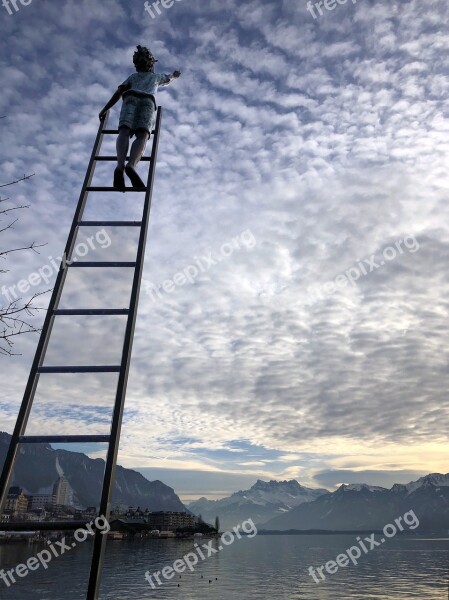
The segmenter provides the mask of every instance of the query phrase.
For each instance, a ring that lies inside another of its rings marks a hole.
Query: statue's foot
[[[113,185],[114,189],[124,192],[126,187],[125,184],[124,173],[123,169],[116,167],[114,174]]]
[[[131,165],[128,164],[125,168],[125,171],[130,180],[132,184],[133,188],[145,190],[145,185],[138,174]]]

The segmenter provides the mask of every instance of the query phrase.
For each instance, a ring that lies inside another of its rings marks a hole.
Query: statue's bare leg
[[[125,163],[129,147],[130,133],[130,129],[125,126],[119,127],[119,132],[116,143],[117,157],[117,166],[114,172],[114,188],[124,190],[125,186],[124,175]]]
[[[132,183],[133,187],[141,189],[145,187],[145,185],[135,170],[135,167],[141,159],[144,153],[149,136],[149,132],[142,130],[136,132],[136,138],[132,145],[130,153],[130,158],[126,167],[125,171]]]
[[[131,148],[130,155],[130,159],[127,163],[134,168],[138,163],[141,159],[144,153],[148,139],[149,139],[149,132],[141,130],[136,133],[136,138],[133,143]]]
[[[126,126],[120,126],[119,132],[116,143],[117,155],[117,165],[119,169],[124,170],[125,166],[126,157],[128,152],[129,147],[130,135],[130,129]]]

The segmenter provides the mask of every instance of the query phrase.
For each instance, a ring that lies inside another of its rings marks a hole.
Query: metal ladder
[[[153,132],[151,156],[141,159],[150,163],[146,188],[142,191],[127,187],[126,192],[145,192],[142,221],[85,221],[83,215],[89,194],[95,192],[118,192],[113,187],[91,187],[97,161],[116,161],[116,156],[100,156],[104,134],[118,134],[118,130],[107,129],[108,113],[100,124],[65,249],[63,260],[58,273],[19,412],[0,480],[0,517],[4,510],[20,444],[45,443],[108,443],[104,476],[98,514],[109,520],[118,449],[137,312],[147,235],[162,113],[161,106],[157,111],[155,128]],[[25,435],[27,425],[40,375],[46,373],[118,373],[118,380],[109,435],[67,435],[35,436]],[[108,316],[113,315],[127,316],[121,361],[118,365],[95,366],[43,366],[54,322],[55,316]],[[72,268],[90,268],[94,267],[115,268],[134,268],[134,273],[129,307],[112,309],[58,309],[68,271]],[[89,262],[85,261],[71,262],[79,229],[87,226],[140,227],[136,262]],[[96,530],[86,600],[96,600],[99,596],[100,580],[107,536]],[[69,521],[53,522],[1,523],[0,530],[73,530],[83,526],[84,522]]]

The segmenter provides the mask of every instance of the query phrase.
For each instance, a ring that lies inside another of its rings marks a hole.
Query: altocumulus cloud
[[[27,172],[36,172],[36,178],[11,192],[17,201],[32,200],[32,207],[8,236],[12,244],[29,236],[49,243],[44,255],[61,253],[97,126],[97,111],[130,70],[133,43],[147,42],[158,57],[160,70],[180,69],[184,73],[177,86],[161,92],[159,99],[165,110],[145,276],[150,281],[165,281],[189,261],[250,228],[258,242],[253,252],[239,253],[156,305],[142,295],[120,459],[126,466],[149,467],[182,446],[171,466],[272,476],[298,475],[306,482],[327,469],[439,470],[447,457],[440,423],[448,418],[447,329],[448,262],[447,167],[449,122],[444,111],[449,85],[445,68],[448,40],[441,26],[449,17],[445,1],[392,3],[386,1],[349,3],[313,22],[303,2],[288,3],[185,0],[154,20],[144,17],[142,1],[34,3],[12,16],[1,16],[1,86],[2,180]],[[415,235],[421,251],[404,255],[339,294],[307,303],[307,287],[330,281],[364,257],[375,254],[407,235]],[[11,431],[37,340],[20,340],[21,358],[9,362],[0,411],[2,427]],[[82,425],[94,432],[96,414],[103,423],[107,403],[92,401],[102,384],[96,379],[84,397],[85,409],[47,414],[50,393],[42,396],[35,418],[73,430]],[[39,267],[42,256],[14,256],[3,282],[9,286]],[[106,294],[110,302],[120,299],[126,284],[114,281]],[[78,281],[73,296],[101,294],[101,290]],[[112,240],[111,249],[132,252],[133,239]],[[59,357],[73,350],[62,335],[52,350]],[[116,208],[124,218],[137,216],[136,206],[123,202]],[[120,325],[116,325],[105,357],[119,346]],[[182,428],[173,416],[174,409],[190,416]],[[79,390],[67,389],[66,404],[77,402]],[[91,336],[101,332],[101,322],[92,323]],[[108,181],[109,172],[99,171],[99,181]],[[92,214],[101,215],[100,206],[92,206]],[[398,459],[390,465],[391,451]],[[153,436],[146,435],[151,421]]]

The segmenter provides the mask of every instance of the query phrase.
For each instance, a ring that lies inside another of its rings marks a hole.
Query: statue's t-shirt
[[[159,87],[168,85],[173,79],[172,75],[168,74],[158,74],[151,72],[136,72],[129,76],[119,87],[124,89],[123,98],[130,94],[152,98],[156,104],[155,96]]]

